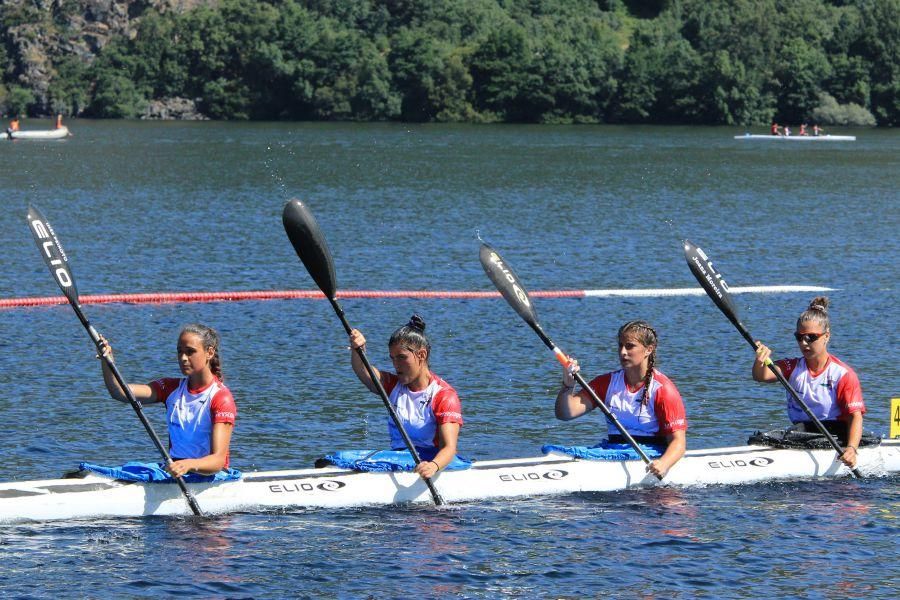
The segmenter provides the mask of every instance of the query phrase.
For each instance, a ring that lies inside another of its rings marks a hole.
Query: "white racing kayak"
[[[778,135],[748,134],[734,136],[734,139],[742,139],[758,140],[762,139],[769,140],[794,141],[817,141],[821,142],[828,141],[855,141],[857,137],[848,135],[821,135],[817,136],[811,135],[792,135],[788,136]]]
[[[15,140],[21,139],[24,140],[47,140],[64,139],[70,135],[68,128],[64,126],[48,130],[23,130],[15,131],[5,134],[4,137]]]
[[[646,472],[643,461],[583,460],[556,453],[532,458],[477,461],[469,470],[445,471],[432,479],[447,502],[468,502],[488,499],[567,494],[577,492],[606,492],[663,485],[674,486],[734,485],[779,480],[848,476],[850,471],[837,460],[834,450],[782,449],[753,445],[688,451],[662,482]],[[434,502],[427,486],[416,474],[408,472],[360,472],[332,467],[326,468],[245,473],[242,479],[224,482],[188,484],[205,514],[303,508],[331,508]],[[188,515],[192,514],[178,486],[168,483],[144,483],[122,482],[93,474],[78,478],[0,484],[0,523],[89,518],[133,517],[156,515]],[[900,438],[874,446],[860,448],[858,468],[868,478],[900,472]]]

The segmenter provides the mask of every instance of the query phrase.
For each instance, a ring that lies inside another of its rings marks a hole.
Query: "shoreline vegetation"
[[[508,123],[568,123],[766,125],[773,122],[892,127],[900,122],[900,0],[652,0],[144,0],[40,2],[8,0],[0,6],[0,63],[4,68],[0,89],[0,111],[7,115],[101,118]]]

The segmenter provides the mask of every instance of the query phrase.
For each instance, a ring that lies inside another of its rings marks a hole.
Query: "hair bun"
[[[413,314],[409,319],[408,326],[419,331],[424,332],[426,328],[426,324],[424,320],[421,316],[417,314]]]
[[[810,303],[807,310],[819,311],[827,314],[828,310],[829,303],[829,299],[823,296],[814,298]]]

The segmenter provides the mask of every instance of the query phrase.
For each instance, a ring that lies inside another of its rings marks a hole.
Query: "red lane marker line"
[[[273,291],[172,292],[156,293],[91,295],[83,295],[79,297],[81,304],[130,303],[138,304],[149,303],[173,303],[287,299],[324,299],[324,295],[319,291],[305,290],[279,290]],[[338,298],[348,299],[359,298],[411,298],[434,299],[475,299],[500,297],[499,292],[493,291],[480,292],[474,291],[406,291],[345,290],[337,292]],[[0,308],[10,308],[59,305],[68,302],[64,296],[0,299]],[[533,297],[558,298],[585,298],[585,290],[531,291]]]

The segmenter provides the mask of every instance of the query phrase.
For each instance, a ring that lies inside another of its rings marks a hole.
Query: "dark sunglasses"
[[[798,342],[803,342],[809,345],[813,343],[821,337],[825,335],[825,333],[808,333],[802,334],[795,332],[793,335]]]

